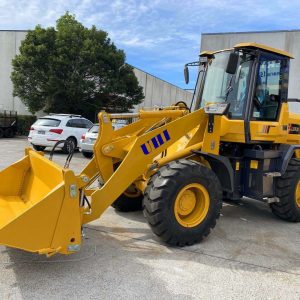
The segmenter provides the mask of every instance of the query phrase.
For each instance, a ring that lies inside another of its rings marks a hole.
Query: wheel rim
[[[140,190],[139,190],[134,186],[130,186],[124,193],[127,197],[131,198],[135,198],[141,196],[141,194],[142,194]]]
[[[67,150],[69,153],[74,149],[75,151],[75,145],[76,145],[74,140],[72,139],[68,140],[67,141]]]
[[[299,180],[296,188],[295,197],[296,201],[296,205],[300,208],[300,182]]]
[[[188,185],[181,189],[179,193],[176,198],[174,208],[175,217],[178,223],[184,227],[194,227],[200,224],[205,218],[209,210],[210,200],[208,192],[205,187],[198,183],[194,183]]]

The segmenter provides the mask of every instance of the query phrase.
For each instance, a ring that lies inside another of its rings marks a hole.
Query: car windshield
[[[250,74],[251,66],[253,61],[251,55],[244,53],[238,53],[240,55],[236,74],[232,74],[226,73],[226,69],[230,53],[230,51],[223,51],[225,52],[216,53],[213,59],[209,60],[208,65],[202,97],[201,107],[214,103],[222,103],[226,102],[230,103],[229,114],[234,117],[242,117],[243,114],[248,92],[248,82],[250,78]]]
[[[92,133],[98,133],[99,131],[99,125],[95,125],[89,129],[89,132]]]
[[[50,127],[58,127],[61,122],[60,120],[51,118],[39,118],[34,124],[34,125]]]

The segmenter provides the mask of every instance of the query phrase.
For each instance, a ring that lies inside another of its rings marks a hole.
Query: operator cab
[[[200,54],[199,67],[199,73],[193,99],[194,110],[213,104],[222,103],[229,103],[229,108],[227,114],[227,118],[234,119],[265,121],[277,121],[282,101],[287,101],[289,62],[292,57],[289,53],[265,46],[254,43],[244,43],[236,45],[233,49],[224,50],[216,52],[204,52]]]

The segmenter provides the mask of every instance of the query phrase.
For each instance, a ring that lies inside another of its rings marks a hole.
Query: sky
[[[88,0],[55,0],[51,1],[43,0],[0,0],[0,29],[33,29],[38,23],[44,27],[54,26],[57,19],[67,11],[74,15],[86,27],[93,25],[108,32],[109,36],[118,47],[125,50],[128,63],[164,80],[183,88],[193,88],[195,74],[191,74],[191,82],[188,86],[184,84],[183,73],[184,63],[197,60],[200,49],[201,33],[248,31],[283,30],[300,29],[300,0],[271,0],[267,1],[249,0],[186,0],[151,0],[147,1],[141,0],[100,0],[96,1]]]

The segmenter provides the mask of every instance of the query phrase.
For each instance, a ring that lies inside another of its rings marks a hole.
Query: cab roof
[[[285,51],[274,48],[266,45],[260,44],[253,42],[249,42],[245,43],[241,43],[237,44],[232,48],[225,49],[216,51],[204,51],[200,53],[200,56],[204,56],[209,57],[214,56],[212,55],[220,52],[227,51],[235,49],[247,48],[252,49],[260,49],[266,51],[284,56],[290,58],[294,58],[291,54]]]
[[[240,43],[234,46],[234,49],[245,48],[255,49],[259,49],[274,53],[290,58],[294,58],[291,54],[285,51],[281,50],[268,46],[261,44],[259,44],[254,42],[250,42],[248,43]]]

